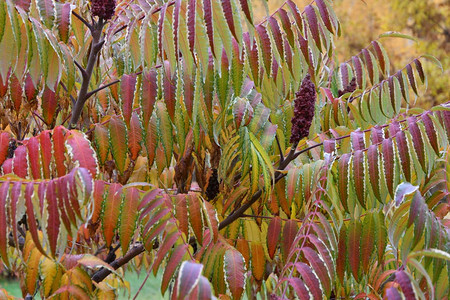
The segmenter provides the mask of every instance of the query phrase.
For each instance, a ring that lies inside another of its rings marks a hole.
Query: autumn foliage
[[[449,294],[449,274],[450,104],[446,102],[426,110],[414,105],[427,89],[427,75],[422,65],[426,60],[442,68],[438,59],[423,53],[398,70],[393,70],[383,40],[412,38],[394,31],[383,34],[353,56],[339,62],[335,42],[341,36],[341,26],[330,0],[316,0],[302,8],[289,0],[261,21],[255,21],[250,0],[154,1],[77,0],[56,2],[49,0],[0,0],[0,258],[4,268],[20,277],[23,296],[93,299],[118,297],[117,287],[125,289],[123,269],[163,273],[161,292],[175,299],[249,298],[292,299],[364,298],[413,299],[446,299]],[[7,291],[0,288],[0,298],[8,296]]]

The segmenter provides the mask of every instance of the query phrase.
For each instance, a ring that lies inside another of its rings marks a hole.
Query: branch
[[[132,259],[145,251],[144,245],[142,244],[137,244],[131,249],[122,257],[117,259],[110,264],[113,269],[116,270],[121,267],[127,263]],[[97,283],[98,283],[104,280],[111,273],[110,269],[102,268],[96,272],[92,277],[92,280]]]
[[[84,80],[87,76],[87,73],[85,69],[75,60],[74,61],[74,62],[77,67],[80,71],[82,75],[82,76]]]
[[[111,82],[96,89],[92,91],[87,93],[86,95],[86,99],[88,99],[93,95],[98,92],[110,86],[120,82],[120,80],[116,80],[112,82]]]
[[[91,24],[85,19],[79,15],[74,11],[72,9],[72,14],[77,18],[84,24],[88,27],[91,32],[93,29],[92,24]]]

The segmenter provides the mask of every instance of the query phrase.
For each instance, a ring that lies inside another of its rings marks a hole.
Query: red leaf
[[[216,243],[219,235],[218,228],[219,225],[218,222],[216,215],[217,215],[217,212],[213,205],[208,202],[204,201],[203,202],[207,215],[208,220],[212,228],[213,242]]]
[[[188,237],[189,235],[188,212],[187,207],[186,194],[179,194],[176,196],[175,215],[175,216],[179,223],[179,227],[182,232]]]
[[[295,264],[296,270],[300,273],[302,278],[306,285],[309,289],[312,294],[314,299],[321,299],[323,298],[321,289],[320,288],[320,283],[317,277],[313,272],[310,267],[306,264],[301,262],[299,262]]]
[[[329,296],[331,292],[331,284],[327,269],[324,263],[320,257],[314,250],[309,247],[304,247],[303,246],[302,251],[306,259],[319,278],[325,291],[324,291],[326,296],[329,297]]]
[[[419,74],[419,76],[423,84],[425,81],[425,75],[423,70],[422,65],[419,59],[415,59],[414,62],[414,63],[416,67],[416,69]]]
[[[394,156],[392,139],[390,138],[388,139],[383,140],[382,145],[383,162],[385,178],[387,185],[388,190],[392,198],[394,195],[394,187],[393,189],[394,181]]]
[[[230,249],[225,252],[224,259],[226,280],[230,289],[232,295],[234,299],[240,299],[245,287],[245,275],[244,260],[242,256],[238,251],[233,249]]]
[[[39,149],[39,143],[37,138],[35,137],[31,137],[31,138],[27,140],[26,145],[28,151],[29,163],[33,179],[40,179],[41,177],[41,170],[40,161],[41,161],[39,157],[40,154]]]
[[[355,131],[351,132],[351,136],[352,148],[354,151],[359,150],[363,150],[365,147],[364,138],[364,134],[363,132],[358,130],[359,131]]]
[[[21,192],[22,183],[16,181],[11,189],[10,194],[10,202],[9,219],[10,225],[11,223],[13,237],[15,245],[18,245],[17,226],[16,216],[16,212]],[[19,204],[19,205],[23,205],[23,202]]]
[[[38,91],[34,85],[33,81],[30,74],[28,73],[27,72],[24,83],[24,91],[28,102],[29,102],[33,101],[36,97],[38,93]]]
[[[240,0],[241,7],[248,21],[252,24],[254,24],[253,23],[250,11],[248,4],[248,0]]]
[[[380,181],[380,174],[378,166],[378,146],[376,145],[372,145],[368,147],[367,155],[368,163],[369,177],[372,187],[374,194],[379,201],[381,201],[380,188],[379,179]]]
[[[413,71],[411,64],[407,64],[409,65],[406,65],[406,70],[409,82],[413,90],[416,95],[418,94],[417,91],[416,84]]]
[[[294,36],[291,26],[291,22],[287,13],[284,9],[283,10],[282,8],[278,10],[278,14],[280,18],[284,32],[285,32],[286,36],[288,42],[291,47],[295,47]]]
[[[181,234],[179,231],[174,231],[172,232],[167,234],[164,238],[160,246],[153,262],[152,267],[155,276],[157,272],[160,265],[162,261],[179,238]]]
[[[105,238],[106,246],[109,247],[113,240],[114,235],[114,231],[118,224],[118,220],[120,212],[120,208],[122,200],[122,187],[118,184],[114,183],[109,186],[109,190],[107,198],[104,202],[104,208],[102,216],[102,220],[103,234]]]
[[[290,253],[291,249],[291,248],[297,234],[298,229],[298,225],[296,221],[294,220],[288,220],[285,224],[283,230],[283,239],[282,237],[283,243],[282,248],[283,252],[283,256],[285,260],[286,262]]]
[[[272,51],[271,44],[269,36],[265,27],[259,24],[256,28],[256,33],[257,31],[260,40],[261,54],[264,66],[268,76],[270,77],[271,72],[272,56]]]
[[[424,144],[420,130],[417,124],[417,121],[415,117],[409,117],[408,120],[408,125],[410,133],[411,133],[413,145],[420,164],[425,173],[426,170],[425,162],[425,153]]]
[[[279,25],[276,19],[272,16],[270,16],[268,20],[274,40],[276,46],[282,60],[284,61],[284,52],[283,45],[284,47],[282,36]]]
[[[15,109],[16,113],[19,113],[22,101],[22,95],[23,91],[22,88],[22,84],[19,80],[14,73],[13,73],[10,78],[10,87],[9,89],[10,93],[10,97]]]
[[[181,244],[174,249],[169,259],[165,268],[162,280],[161,287],[161,291],[163,295],[167,289],[168,286],[177,267],[183,258],[188,248],[188,244]]]
[[[198,287],[197,296],[198,294],[198,299],[203,299],[207,300],[212,299],[212,291],[211,286],[209,282],[206,277],[202,276],[200,276],[197,287]]]
[[[306,14],[311,32],[313,38],[320,52],[321,51],[322,51],[320,39],[319,30],[319,26],[315,10],[314,9],[311,5],[307,5],[304,10]]]
[[[247,31],[243,36],[243,40],[246,46],[246,52],[248,56],[248,61],[249,65],[252,75],[252,80],[256,83],[260,82],[259,81],[259,65],[258,50],[254,38],[252,42],[251,43],[249,33]]]
[[[273,218],[269,224],[267,234],[267,245],[269,256],[272,260],[274,258],[275,252],[280,238],[281,232],[281,218],[277,216]]]
[[[236,35],[233,17],[233,12],[230,0],[222,0],[222,6],[225,18],[227,22],[229,28],[231,32],[236,39],[238,39],[237,35]]]
[[[2,259],[2,263],[3,261],[9,269],[9,262],[7,254],[7,247],[8,243],[7,238],[7,228],[8,220],[6,215],[7,207],[7,199],[9,186],[9,182],[7,181],[1,185],[0,190],[0,255]]]
[[[395,282],[397,282],[400,286],[405,297],[405,299],[416,299],[416,296],[413,287],[411,283],[411,279],[409,277],[405,272],[400,270],[395,273]]]
[[[362,150],[356,150],[358,151],[354,152],[353,159],[352,168],[353,166],[353,176],[356,193],[359,202],[364,209],[365,207],[365,181],[364,158],[364,154]]]
[[[439,146],[437,140],[436,130],[435,129],[432,121],[430,117],[429,118],[429,113],[424,113],[422,116],[422,122],[423,122],[428,139],[436,154],[439,155],[439,150],[440,152]],[[0,166],[1,164],[1,158],[0,160]]]
[[[176,74],[172,74],[170,67],[169,61],[165,61],[164,65],[163,88],[164,103],[165,102],[167,109],[167,110],[172,121],[174,120],[175,111],[176,95],[176,86],[177,78]]]
[[[59,35],[62,41],[67,44],[70,32],[68,31],[70,31],[71,5],[70,3],[65,3],[60,5],[58,23],[57,22],[58,26]]]
[[[0,132],[0,167],[6,159],[8,155],[9,144],[10,140],[10,134],[7,132]]]
[[[133,112],[132,115],[130,123],[130,129],[128,133],[128,144],[131,155],[131,160],[136,160],[142,148],[141,144],[142,142],[142,130],[139,118],[136,112]]]
[[[65,156],[66,148],[64,143],[65,141],[65,137],[66,129],[62,126],[57,126],[53,131],[53,137],[52,135],[54,151],[54,155],[58,177],[64,176],[66,173],[67,168],[65,165]]]
[[[27,150],[26,146],[22,145],[18,146],[14,152],[13,163],[12,161],[13,167],[13,172],[18,176],[22,178],[26,178],[28,175],[28,167]]]
[[[55,193],[55,184],[52,180],[48,184],[46,192],[47,206],[48,215],[47,226],[46,230],[48,236],[50,249],[53,256],[55,257],[57,253],[56,252],[57,243],[59,235],[60,227],[60,219],[59,215],[57,199]]]
[[[369,74],[369,77],[372,83],[373,84],[374,84],[374,80],[378,80],[375,78],[374,77],[373,62],[369,51],[368,50],[364,48],[362,51],[365,61],[367,70]]]
[[[52,143],[50,137],[50,131],[47,130],[43,132],[38,136],[40,144],[41,155],[42,165],[43,169],[44,179],[50,179],[50,168],[52,153]]]
[[[4,174],[8,174],[12,173],[12,158],[10,158],[5,160],[1,167],[3,175]]]
[[[178,283],[176,289],[178,295],[177,299],[184,299],[189,296],[189,295],[199,281],[203,267],[203,265],[194,262],[186,261],[181,265],[178,277]]]
[[[315,2],[318,8],[323,21],[326,27],[329,31],[331,33],[335,32],[334,31],[331,22],[328,10],[327,11],[327,7],[324,1],[322,0],[315,0]]]
[[[355,70],[356,80],[358,84],[358,86],[361,90],[363,87],[363,72],[360,58],[356,56],[353,56],[352,59],[353,65]]]
[[[380,45],[378,41],[372,41],[371,43],[374,49],[378,60],[381,68],[382,73],[384,74],[386,70],[385,65],[385,61],[382,50],[381,49]]]
[[[356,220],[351,220],[348,230],[348,254],[349,262],[354,278],[359,282],[359,269],[361,258],[360,253],[360,238],[362,230],[362,227],[360,222]]]
[[[391,300],[402,300],[403,298],[400,294],[398,290],[394,287],[390,287],[390,288],[386,290],[385,296],[384,299]],[[416,298],[412,298],[410,299],[414,299]],[[407,297],[406,299],[408,299]]]
[[[189,221],[190,223],[195,235],[200,243],[201,244],[203,244],[203,225],[201,211],[200,203],[198,197],[194,194],[192,193],[188,195],[188,201]]]
[[[80,167],[85,168],[90,172],[92,177],[95,178],[98,172],[98,169],[96,157],[94,150],[92,149],[89,141],[84,133],[76,130],[70,130],[66,140],[66,146],[69,146],[68,151],[73,161],[76,161]]]
[[[53,91],[46,85],[43,92],[41,99],[42,99],[42,117],[45,122],[48,126],[52,124],[55,117],[55,113],[58,105],[55,92]]]
[[[294,288],[294,290],[299,298],[299,299],[304,300],[310,300],[309,291],[306,287],[304,283],[300,278],[291,277],[287,279],[287,280],[292,287]]]
[[[302,18],[297,6],[292,0],[291,0],[286,1],[286,2],[290,8],[292,15],[293,15],[298,28],[299,32],[302,32],[303,30],[303,23]]]
[[[410,161],[409,150],[407,144],[405,133],[403,131],[399,131],[396,135],[396,141],[399,155],[403,172],[404,175],[407,182],[411,182],[411,172]]]
[[[206,26],[206,31],[208,36],[210,47],[211,50],[213,55],[215,56],[214,39],[213,27],[212,18],[212,11],[211,0],[203,0],[204,16],[204,18]],[[242,0],[245,1],[247,0]]]
[[[131,75],[124,74],[121,79],[121,94],[122,112],[124,119],[125,123],[129,126],[130,124],[130,120],[132,112],[134,97],[136,82],[136,75],[133,74]]]
[[[92,214],[90,218],[90,222],[94,224],[98,222],[101,213],[103,201],[105,199],[103,198],[105,191],[105,182],[100,180],[96,180],[94,184],[94,189],[92,206]]]

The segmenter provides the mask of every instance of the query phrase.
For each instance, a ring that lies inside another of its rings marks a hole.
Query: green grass
[[[146,283],[136,299],[153,299],[157,300],[168,299],[168,293],[167,291],[165,297],[161,296],[160,288],[162,277],[162,272],[159,272],[155,278],[151,273]],[[130,282],[131,299],[134,297],[146,276],[146,272],[144,271],[139,274],[138,273],[127,271],[124,279]],[[20,288],[19,281],[10,279],[0,278],[0,288],[5,289],[10,295],[21,298],[22,296]],[[119,299],[128,299],[128,291],[118,291]]]

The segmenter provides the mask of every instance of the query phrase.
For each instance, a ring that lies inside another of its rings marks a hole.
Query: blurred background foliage
[[[335,42],[339,54],[335,61],[340,63],[350,58],[363,48],[368,46],[372,40],[377,39],[379,35],[388,31],[395,31],[410,35],[416,38],[417,42],[405,39],[395,38],[385,38],[381,40],[389,55],[391,64],[391,70],[398,70],[421,54],[430,54],[439,59],[443,66],[444,73],[432,63],[424,61],[424,68],[428,78],[428,88],[425,95],[417,100],[416,105],[426,109],[430,107],[450,100],[450,4],[450,0],[334,0],[333,4],[336,13],[341,22],[342,28],[342,36]],[[263,19],[267,13],[267,9],[271,14],[283,4],[285,0],[271,0],[265,3],[264,0],[255,3],[253,10],[256,19]],[[293,0],[300,8],[309,4],[312,0]]]

